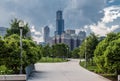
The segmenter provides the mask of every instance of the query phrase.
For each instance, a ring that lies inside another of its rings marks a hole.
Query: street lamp
[[[87,50],[86,45],[87,40],[85,38],[85,65],[83,66],[87,67],[87,55],[86,48]]]
[[[22,66],[22,30],[24,26],[24,21],[21,20],[19,23],[20,33],[20,50],[21,48],[20,57],[20,74],[22,74],[23,67]]]
[[[68,59],[68,46],[67,48],[67,61]]]

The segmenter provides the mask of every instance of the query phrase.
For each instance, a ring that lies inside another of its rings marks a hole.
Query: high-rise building
[[[45,26],[43,30],[43,38],[44,42],[46,42],[47,43],[50,37],[49,34],[50,36],[50,30],[48,26]]]
[[[4,37],[6,33],[7,29],[8,28],[2,27],[0,27],[0,36]]]
[[[86,38],[86,32],[84,31],[80,31],[78,34],[79,38],[82,40]]]
[[[55,35],[62,35],[63,32],[64,34],[64,20],[62,16],[62,11],[60,10],[59,9],[56,13],[56,28]]]
[[[75,30],[68,29],[67,31],[66,29],[66,33],[69,34],[75,34]]]
[[[76,31],[74,30],[69,29],[65,31],[64,30],[64,19],[62,17],[62,11],[58,10],[60,11],[57,11],[56,15],[57,13],[56,18],[56,28],[55,35],[52,39],[51,43],[53,44],[57,44],[62,43],[67,44],[69,46],[70,50],[74,50],[73,49],[80,46],[82,42],[85,38],[86,36],[86,32],[84,31],[80,31],[79,34],[76,34]]]

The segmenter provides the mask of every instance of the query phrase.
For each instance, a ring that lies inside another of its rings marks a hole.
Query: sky
[[[56,27],[56,11],[58,10],[62,10],[63,12],[63,17],[65,21],[65,29],[69,29],[84,30],[89,34],[90,32],[94,32],[96,34],[101,36],[105,36],[108,33],[113,31],[118,32],[120,31],[120,0],[0,0],[0,26],[5,27],[10,27],[10,23],[11,19],[17,18],[29,23],[31,30],[35,34],[34,38],[37,40],[39,40],[39,38],[37,38],[41,35],[42,37],[42,28],[46,26],[46,25],[50,27],[51,35],[53,35]]]

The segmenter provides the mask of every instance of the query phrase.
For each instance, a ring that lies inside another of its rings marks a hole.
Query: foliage
[[[107,71],[116,72],[116,74],[120,74],[120,38],[111,42],[110,43],[108,47],[106,49],[104,53],[105,61],[105,67],[109,70]]]
[[[80,53],[79,51],[80,56],[84,57],[82,56],[84,56],[86,51],[87,56],[86,54],[87,58],[87,61],[90,61],[90,59],[93,59],[94,55],[94,50],[95,50],[98,43],[98,37],[93,33],[91,33],[90,36],[89,36],[85,39],[80,47]]]
[[[109,33],[106,38],[99,43],[94,53],[95,57],[94,56],[94,60],[96,64],[99,69],[100,72],[109,73],[113,73],[120,74],[120,69],[118,68],[120,68],[119,64],[120,66],[120,61],[119,63],[120,57],[120,48],[119,50],[120,46],[120,38],[119,40],[120,36],[120,33]]]
[[[0,46],[1,44],[0,51],[0,61],[1,59],[0,64],[0,66],[5,65],[5,66],[8,70],[12,70],[12,73],[15,74],[19,73],[20,69],[20,45],[19,40],[20,40],[18,35],[14,34],[12,35],[7,37],[3,40],[0,39]],[[40,47],[35,44],[32,40],[25,39],[21,40],[23,41],[23,47],[22,54],[22,58],[23,72],[25,72],[25,68],[26,66],[31,64],[31,63],[33,64],[37,62],[41,57],[41,54]]]
[[[75,48],[72,52],[71,56],[73,57],[71,58],[79,58],[80,57],[79,54],[80,49],[79,48]]]
[[[91,71],[96,72],[97,68],[98,69],[96,65],[93,65],[89,63],[87,63],[87,67],[85,67],[85,61],[81,61],[83,62],[80,62],[80,66],[81,66]]]
[[[11,36],[9,35],[15,34],[20,35],[20,33],[19,22],[22,20],[19,20],[15,18],[16,19],[11,20],[10,27],[7,31],[6,37],[7,36]],[[28,33],[30,32],[30,30],[28,24],[28,23],[24,25],[23,30],[23,37],[26,38]],[[29,38],[29,37],[28,36],[28,38]]]
[[[94,60],[100,72],[107,72],[108,71],[106,67],[104,67],[105,63],[105,58],[104,53],[109,45],[110,42],[117,39],[119,36],[116,35],[118,34],[113,33],[109,33],[105,39],[100,42],[96,48],[96,50],[94,52]]]
[[[42,47],[42,52],[41,50],[42,53],[43,58],[44,57],[48,57],[52,55],[50,55],[51,46],[50,48],[49,44],[46,45]]]
[[[55,57],[63,57],[63,58],[68,56],[68,54],[67,54],[69,49],[67,45],[62,43],[60,44],[58,44],[52,45],[52,51],[51,49],[52,53],[52,56]]]

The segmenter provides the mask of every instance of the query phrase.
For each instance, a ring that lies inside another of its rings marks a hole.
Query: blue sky
[[[120,5],[120,0],[0,0],[0,26],[7,27],[9,27],[10,20],[16,18],[21,19],[29,23],[30,25],[36,33],[40,34],[41,28],[47,25],[50,27],[51,31],[51,34],[52,36],[55,30],[56,18],[56,11],[60,9],[63,11],[63,15],[65,22],[65,29],[85,29],[87,33],[92,32],[96,33],[97,34],[103,35],[111,31],[115,30],[120,27],[119,23]],[[112,14],[112,18],[108,15]],[[99,33],[96,32],[101,32]],[[102,29],[101,27],[102,25]],[[35,27],[32,27],[33,26]]]

